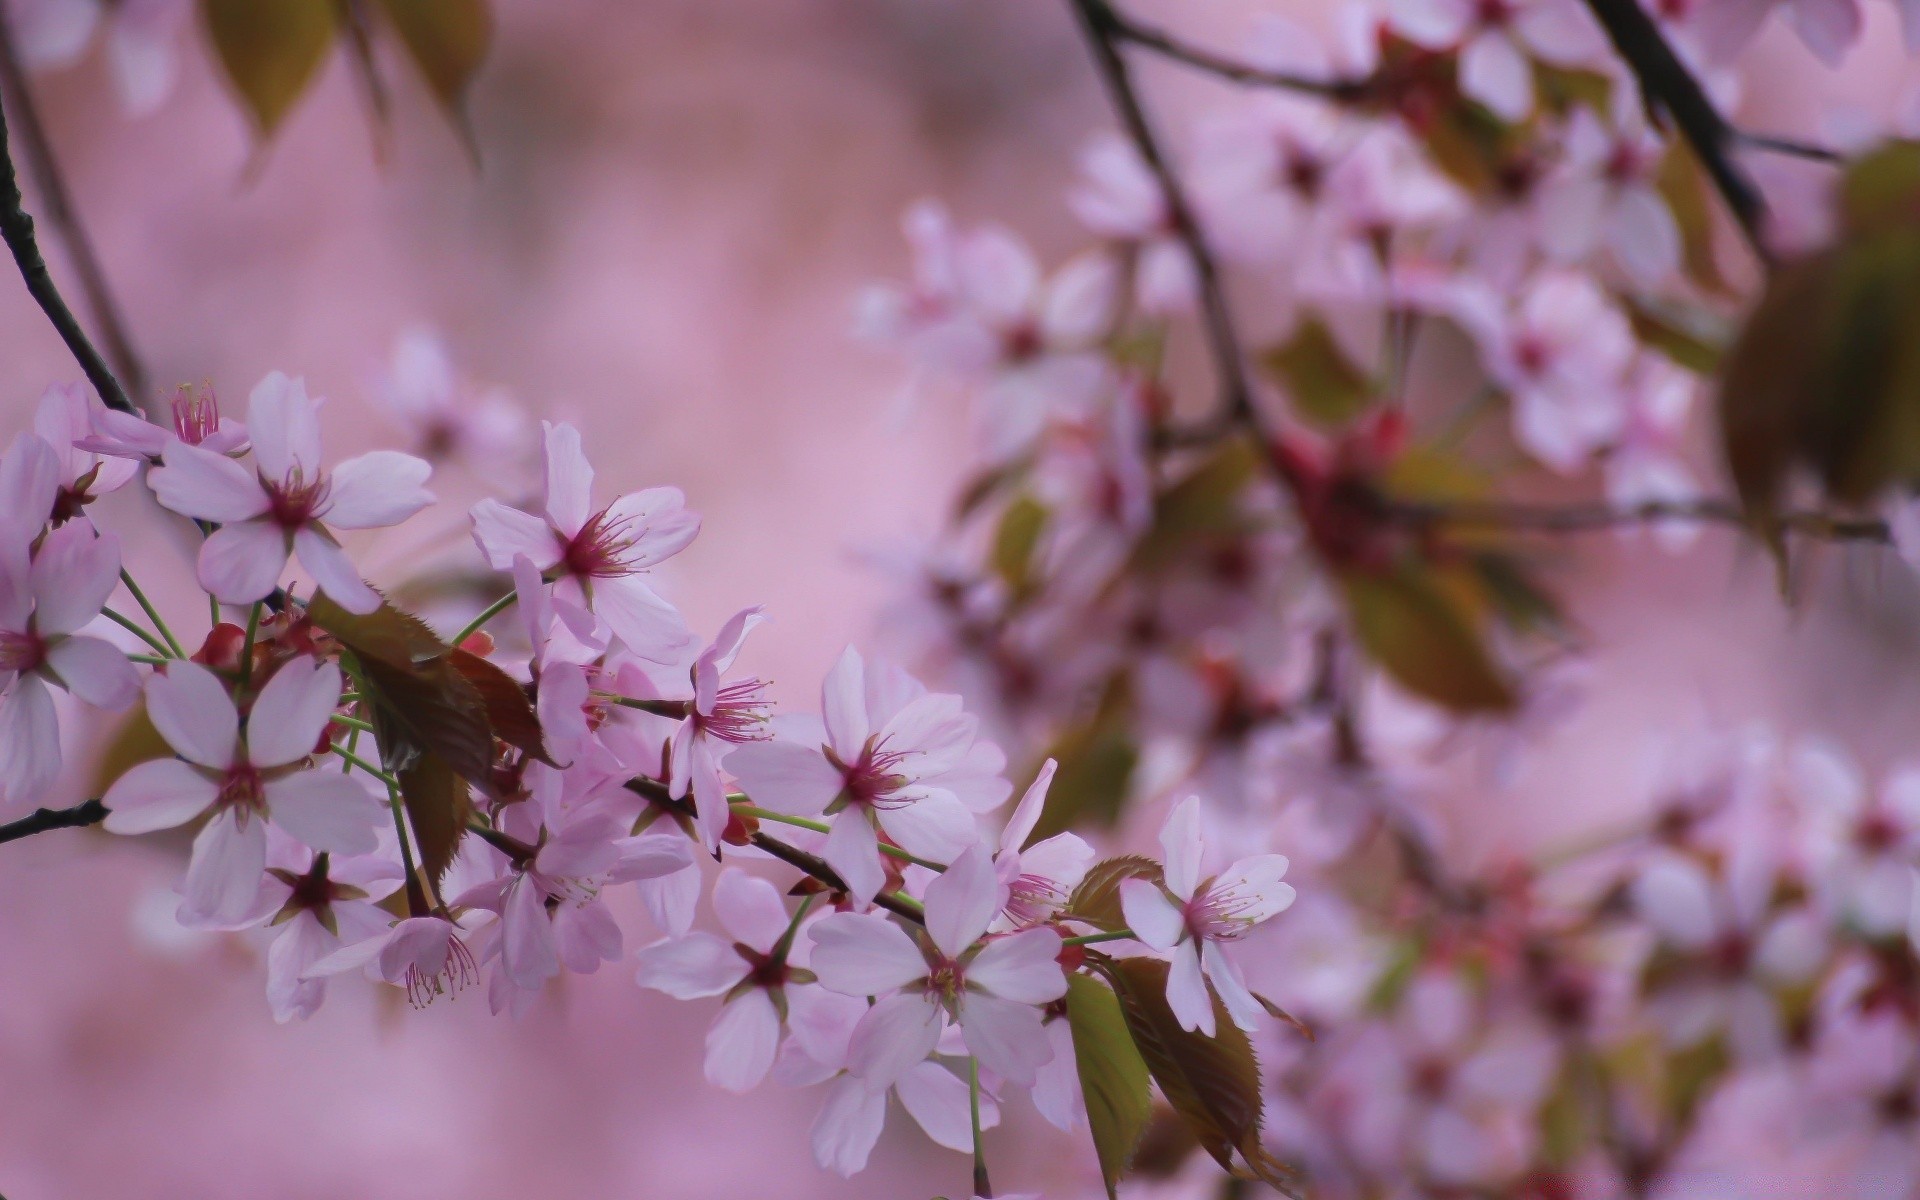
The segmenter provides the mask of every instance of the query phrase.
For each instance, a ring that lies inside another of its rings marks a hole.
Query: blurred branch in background
[[[140,398],[147,393],[146,373],[133,346],[124,318],[77,211],[36,108],[19,57],[10,20],[0,12],[0,101],[7,109],[26,164],[44,204],[44,215],[65,247],[113,372],[125,389],[109,391],[53,311],[48,312],[82,364],[95,388],[111,407],[131,409],[128,397]],[[9,158],[5,175],[11,185],[15,173]],[[11,188],[13,209],[18,210],[17,188]],[[36,293],[44,308],[47,302]]]

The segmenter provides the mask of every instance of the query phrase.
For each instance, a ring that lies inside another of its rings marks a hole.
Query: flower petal
[[[287,661],[263,687],[250,713],[247,729],[248,760],[258,767],[282,766],[310,756],[342,695],[342,677],[338,666],[302,656]]]
[[[864,1168],[883,1127],[886,1113],[886,1093],[884,1088],[875,1089],[851,1075],[834,1080],[829,1086],[810,1133],[811,1148],[817,1165],[845,1177],[850,1177]]]
[[[249,395],[247,423],[261,478],[277,482],[288,479],[297,469],[308,483],[321,478],[322,466],[317,402],[308,397],[303,379],[291,378],[276,369],[260,381]]]
[[[273,591],[285,567],[291,549],[290,540],[280,526],[265,521],[247,520],[225,525],[210,535],[201,547],[197,562],[197,579],[203,588],[225,603],[248,604],[263,599]]]
[[[189,518],[226,523],[246,521],[268,512],[270,500],[256,475],[241,464],[212,451],[169,438],[163,453],[163,463],[149,471],[147,481],[160,505]]]
[[[937,1046],[943,1026],[941,1006],[934,999],[922,993],[900,993],[882,999],[868,1010],[855,1028],[849,1051],[849,1070],[875,1089],[890,1086],[905,1072],[928,1057]]]
[[[82,635],[62,638],[48,649],[47,667],[67,690],[87,703],[103,709],[120,710],[132,704],[140,695],[140,679],[124,652],[102,639]]]
[[[1067,984],[1065,974],[1058,960],[1062,945],[1059,933],[1052,928],[1035,928],[991,940],[967,966],[965,974],[968,984],[1004,999],[1031,1005],[1047,1004],[1065,995]]]
[[[773,1001],[765,990],[754,987],[724,1005],[708,1030],[704,1066],[706,1078],[714,1085],[733,1092],[746,1092],[761,1084],[772,1066],[779,1041],[781,1022]]]
[[[163,672],[150,676],[146,688],[148,717],[172,749],[190,762],[224,771],[234,760],[239,724],[237,712],[224,684],[206,668],[187,660],[172,660]]]
[[[970,1089],[966,1081],[937,1062],[929,1060],[921,1062],[902,1075],[895,1085],[896,1093],[904,1107],[930,1139],[937,1144],[960,1153],[970,1153],[973,1149]],[[984,1092],[981,1096],[981,1125],[989,1129],[998,1123],[998,1105]]]
[[[594,473],[582,449],[579,431],[572,424],[543,422],[544,437],[546,514],[556,529],[569,538],[578,533],[592,514],[591,491]]]
[[[636,576],[624,575],[594,579],[592,591],[592,607],[633,654],[653,662],[669,664],[684,660],[679,657],[693,644],[693,636],[683,616]]]
[[[420,458],[395,451],[374,451],[340,462],[331,473],[330,501],[322,517],[329,526],[340,529],[364,529],[398,525],[435,501],[435,495],[424,486],[432,473],[432,466]]]
[[[948,870],[929,882],[925,892],[926,930],[933,942],[949,959],[958,960],[985,932],[992,918],[1005,906],[1005,895],[984,845],[977,845],[955,858]]]
[[[119,582],[120,556],[118,539],[110,535],[98,536],[85,521],[71,521],[49,532],[34,556],[29,576],[35,604],[35,629],[43,636],[76,632],[96,617]]]
[[[205,811],[218,798],[219,786],[185,762],[170,758],[143,762],[131,768],[111,785],[101,800],[110,811],[102,826],[115,834],[136,835],[181,825]]]
[[[869,914],[839,913],[820,918],[806,928],[813,947],[810,964],[825,988],[849,996],[872,996],[898,988],[927,976],[926,960],[909,935],[888,919]]]
[[[839,795],[845,783],[842,775],[818,749],[779,740],[743,744],[732,749],[721,763],[757,806],[788,815],[817,816]]]
[[[1128,924],[1139,940],[1153,949],[1163,951],[1170,949],[1187,935],[1184,913],[1167,898],[1164,891],[1148,879],[1129,878],[1122,881],[1120,888],[1122,910]]]
[[[885,873],[879,858],[877,833],[866,812],[857,808],[841,812],[834,821],[821,855],[835,870],[847,886],[852,899],[862,907],[869,904],[885,884]]]
[[[545,520],[487,498],[475,504],[470,512],[474,540],[490,565],[497,570],[511,570],[516,556],[525,556],[536,570],[542,571],[555,565],[561,558],[564,547],[552,528]]]
[[[785,933],[789,923],[789,915],[777,889],[766,880],[733,867],[722,870],[714,885],[712,899],[713,909],[723,927],[733,939],[763,953],[769,953]]]
[[[1215,1036],[1216,1028],[1213,1004],[1203,975],[1198,944],[1190,939],[1174,949],[1167,987],[1167,996],[1169,1007],[1184,1029],[1198,1032],[1207,1037]]]
[[[266,802],[272,821],[286,832],[314,849],[340,854],[371,854],[378,846],[377,828],[385,808],[353,777],[334,770],[309,769],[266,782],[264,788]]]
[[[683,550],[698,535],[701,525],[700,516],[686,509],[684,496],[677,487],[657,487],[621,496],[610,505],[607,512],[609,526],[618,526],[629,543],[621,558],[632,569],[644,569],[662,562]]]
[[[1044,1017],[1039,1008],[984,993],[970,991],[961,999],[959,1023],[968,1049],[979,1059],[981,1066],[1023,1086],[1031,1086],[1039,1068],[1052,1058],[1053,1047],[1043,1027]]]
[[[230,806],[218,811],[196,837],[183,886],[182,918],[214,925],[229,925],[243,920],[253,907],[263,879],[266,861],[266,824],[256,817],[244,817]]]
[[[637,953],[637,981],[640,986],[660,991],[676,999],[689,1000],[722,994],[741,982],[749,973],[749,965],[729,944],[705,932],[692,932],[680,937],[667,939],[642,948]]]
[[[339,545],[320,529],[310,525],[296,531],[293,537],[293,546],[301,564],[327,596],[349,612],[359,614],[371,613],[380,607],[380,597],[365,583],[358,570]]]
[[[1191,899],[1198,882],[1203,846],[1200,828],[1199,797],[1190,795],[1179,803],[1169,817],[1160,835],[1164,856],[1164,876],[1167,889],[1177,898],[1183,901]]]

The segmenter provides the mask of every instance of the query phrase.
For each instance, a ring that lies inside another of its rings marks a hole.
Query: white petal
[[[843,789],[844,777],[817,749],[778,740],[748,743],[734,748],[722,762],[756,806],[789,815],[815,816],[821,813]]]
[[[693,644],[693,636],[683,616],[637,577],[629,575],[595,579],[592,590],[592,607],[631,652],[652,662],[673,663]]]
[[[172,758],[138,763],[113,783],[101,799],[109,811],[103,827],[117,834],[140,834],[184,824],[213,804],[219,793],[218,785],[188,764]]]
[[[779,1042],[780,1017],[766,990],[754,987],[724,1005],[708,1031],[704,1066],[706,1078],[714,1085],[733,1092],[748,1092],[763,1081],[772,1065]]]
[[[1056,759],[1048,758],[1022,797],[1001,836],[1000,847],[1003,852],[1017,852],[1023,848],[1042,815],[1047,795],[1058,766]]]
[[[1238,968],[1227,955],[1224,947],[1219,942],[1209,941],[1200,946],[1203,971],[1213,983],[1214,989],[1236,1025],[1249,1033],[1257,1031],[1259,1018],[1265,1010],[1248,989]]]
[[[266,513],[271,501],[255,474],[239,463],[208,450],[170,439],[164,452],[163,465],[150,470],[146,479],[160,504],[176,513],[197,519],[227,523],[249,520]]]
[[[424,487],[433,470],[426,461],[397,451],[375,451],[342,462],[332,470],[328,505],[322,517],[330,527],[342,529],[367,529],[397,525],[434,502],[435,496]]]
[[[1047,1004],[1066,995],[1066,977],[1058,959],[1062,946],[1060,935],[1052,928],[1034,928],[991,940],[966,967],[965,976],[968,984],[1005,999],[1029,1005]]]
[[[728,943],[701,931],[644,946],[636,955],[638,966],[637,981],[642,986],[663,992],[677,999],[688,1000],[721,994],[737,984],[749,974],[748,964]]]
[[[1164,876],[1167,889],[1179,900],[1191,900],[1198,882],[1203,846],[1200,826],[1199,797],[1189,796],[1178,804],[1170,815],[1160,835],[1164,856]]]
[[[278,482],[287,479],[297,468],[307,481],[317,480],[322,474],[321,450],[316,401],[308,397],[303,379],[291,378],[276,369],[260,381],[249,395],[247,423],[261,477]]]
[[[1122,881],[1120,888],[1123,915],[1139,940],[1154,949],[1164,951],[1170,949],[1187,935],[1184,913],[1169,900],[1162,889],[1147,879],[1130,878]]]
[[[1233,917],[1252,923],[1262,922],[1287,909],[1295,899],[1295,889],[1281,881],[1290,864],[1284,855],[1259,855],[1235,862],[1209,884],[1209,895],[1221,897],[1231,896]]]
[[[910,1068],[929,1057],[938,1043],[942,1027],[942,1010],[937,1002],[920,993],[899,993],[879,1001],[862,1017],[853,1034],[849,1055],[849,1069],[874,1089],[891,1085]]]
[[[49,647],[47,666],[66,689],[86,702],[102,709],[121,710],[132,704],[140,695],[140,679],[124,652],[102,639],[82,635],[64,638]]]
[[[197,578],[202,587],[222,601],[231,604],[248,604],[262,599],[273,591],[286,565],[291,547],[285,531],[276,524],[257,519],[227,524],[209,536],[201,547],[197,562]]]
[[[1497,116],[1510,123],[1523,120],[1532,109],[1534,96],[1531,67],[1512,39],[1503,33],[1490,31],[1474,37],[1464,48],[1459,61],[1460,85],[1463,92],[1483,104]]]
[[[555,527],[568,537],[575,535],[592,514],[591,491],[594,473],[582,449],[579,431],[568,423],[543,423],[545,461],[546,512]]]
[[[928,968],[924,957],[909,935],[887,918],[868,914],[838,913],[815,921],[805,929],[812,942],[811,968],[818,976],[822,986],[845,995],[872,996],[904,986],[927,976]]]
[[[120,557],[118,540],[110,535],[98,537],[85,521],[72,521],[48,533],[33,558],[29,577],[34,598],[36,630],[43,636],[76,632],[97,616],[118,583]]]
[[[256,766],[269,767],[286,765],[311,755],[343,691],[339,667],[301,655],[286,662],[263,687],[250,713],[247,729],[248,760]]]
[[[878,807],[876,816],[881,826],[900,847],[917,856],[947,863],[978,842],[980,831],[973,813],[949,791],[929,791],[912,802],[898,807]]]
[[[948,1149],[963,1153],[972,1152],[971,1092],[967,1082],[935,1061],[925,1061],[913,1067],[896,1082],[895,1089],[902,1105],[932,1141]],[[997,1124],[998,1106],[984,1092],[981,1097],[981,1122],[984,1129]]]
[[[712,900],[714,912],[729,935],[735,940],[763,953],[769,953],[785,932],[789,923],[789,916],[778,890],[766,880],[730,866],[723,870],[714,884]]]
[[[1645,865],[1630,889],[1637,909],[1652,926],[1674,944],[1685,949],[1702,949],[1715,938],[1719,927],[1710,883],[1697,863],[1673,855],[1664,855]]]
[[[979,1059],[981,1066],[1023,1086],[1031,1086],[1038,1069],[1052,1058],[1053,1048],[1043,1026],[1043,1014],[1038,1008],[984,993],[970,991],[961,998],[959,1023],[968,1049]]]
[[[698,515],[686,509],[684,496],[678,488],[659,487],[622,495],[607,507],[608,525],[617,526],[629,544],[620,556],[629,568],[643,569],[656,565],[683,550],[698,534],[701,523]]]
[[[0,785],[9,801],[40,804],[47,789],[57,780],[62,764],[58,719],[51,693],[39,677],[30,675],[18,678],[4,697],[0,697]]]
[[[528,990],[536,989],[559,971],[558,951],[553,939],[552,924],[547,912],[545,893],[527,876],[521,875],[508,890],[501,920],[501,955],[506,974],[517,987]]]
[[[146,687],[148,717],[174,751],[192,762],[219,770],[233,763],[238,734],[238,714],[224,684],[206,668],[186,660],[170,660],[164,672],[150,676]]]
[[[927,885],[925,896],[926,931],[936,946],[950,959],[957,960],[984,934],[993,917],[1005,906],[1005,895],[984,845],[976,845],[955,859],[949,869]]]
[[[196,837],[183,887],[183,914],[213,924],[229,924],[243,920],[253,907],[263,879],[266,861],[266,824],[255,816],[241,822],[233,808],[218,811]]]
[[[864,1168],[883,1127],[886,1111],[886,1093],[884,1088],[874,1089],[850,1074],[831,1083],[812,1127],[810,1137],[815,1161],[823,1170],[830,1170],[844,1177],[850,1177]]]
[[[341,547],[317,527],[308,526],[295,531],[292,544],[302,566],[329,598],[351,613],[366,614],[380,608],[380,598],[364,581],[360,573]]]
[[[1213,1005],[1203,976],[1198,945],[1189,940],[1174,949],[1167,987],[1167,998],[1172,1011],[1184,1029],[1197,1031],[1208,1037],[1215,1036],[1216,1029]]]
[[[348,855],[372,853],[379,845],[376,831],[385,807],[362,787],[356,778],[334,770],[309,769],[266,782],[264,792],[272,822],[313,849]]]
[[[861,906],[868,905],[885,884],[885,871],[879,860],[878,839],[866,812],[859,809],[848,809],[836,816],[821,855],[833,868],[847,886],[851,897]]]
[[[470,511],[474,540],[491,567],[497,570],[511,570],[516,556],[525,556],[536,570],[543,571],[559,561],[565,547],[545,520],[489,499],[476,503]]]
[[[856,649],[848,645],[835,662],[822,684],[822,714],[834,751],[844,762],[854,762],[863,751],[871,732],[871,727],[867,711],[865,672],[861,657]]]

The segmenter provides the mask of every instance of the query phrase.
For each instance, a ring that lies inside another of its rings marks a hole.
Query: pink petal
[[[1196,1031],[1208,1037],[1215,1036],[1216,1028],[1213,1006],[1202,972],[1198,945],[1190,939],[1176,947],[1173,953],[1167,988],[1169,1007],[1184,1029]]]
[[[170,437],[163,453],[163,464],[148,471],[148,482],[161,506],[190,518],[226,523],[244,521],[267,513],[271,501],[255,474],[234,460],[200,447],[192,446]]]
[[[0,785],[9,801],[40,802],[47,789],[58,779],[62,764],[58,719],[50,691],[37,675],[20,676],[0,702]]]
[[[633,654],[653,662],[672,663],[693,643],[693,636],[682,615],[636,576],[626,575],[593,580],[592,609]]]
[[[225,686],[206,668],[186,660],[169,661],[164,673],[155,673],[146,683],[148,717],[174,751],[190,761],[222,771],[233,762],[238,736],[238,714]]]
[[[606,874],[608,880],[615,883],[634,882],[676,874],[694,864],[691,844],[677,832],[662,832],[621,839],[614,844],[619,860]]]
[[[1062,945],[1059,933],[1052,928],[1035,928],[991,940],[968,965],[966,975],[968,984],[1005,999],[1028,1005],[1047,1004],[1065,995],[1067,985],[1065,974],[1058,960]]]
[[[393,451],[375,451],[339,463],[331,473],[330,501],[322,517],[329,526],[340,529],[367,529],[397,525],[434,502],[436,496],[424,487],[432,472],[431,464],[411,455]]]
[[[290,835],[317,850],[341,854],[369,854],[379,846],[376,830],[386,810],[355,778],[335,770],[308,769],[266,782],[264,791],[271,820]]]
[[[1001,835],[1000,846],[1003,853],[1016,852],[1022,849],[1042,815],[1047,794],[1057,769],[1057,760],[1048,758],[1026,791]]]
[[[500,922],[502,933],[502,962],[508,976],[516,986],[529,990],[536,989],[559,971],[559,963],[544,891],[523,874],[509,888]]]
[[[977,844],[956,858],[947,871],[935,878],[925,889],[926,930],[935,945],[950,959],[957,960],[984,934],[993,917],[1005,906],[1005,896],[985,847]]]
[[[781,741],[766,741],[737,745],[724,760],[725,769],[736,779],[755,805],[788,815],[813,816],[820,814],[845,786],[842,774],[816,749]]]
[[[290,550],[289,540],[281,526],[264,521],[249,520],[226,525],[209,536],[200,549],[196,575],[202,587],[222,601],[231,604],[248,604],[262,599],[273,591],[286,565]]]
[[[1237,966],[1227,954],[1223,945],[1215,941],[1207,941],[1201,947],[1201,959],[1204,972],[1212,982],[1214,989],[1236,1025],[1250,1033],[1256,1031],[1264,1008],[1250,992]]]
[[[811,968],[819,977],[822,986],[845,995],[866,996],[880,994],[927,977],[926,960],[909,935],[888,919],[869,914],[835,913],[813,922],[806,930],[812,941]]]
[[[242,920],[253,907],[264,876],[266,861],[266,824],[256,817],[242,820],[236,810],[230,807],[219,810],[196,837],[183,888],[183,915],[212,924],[229,924]]]
[[[639,881],[636,885],[640,898],[654,924],[669,935],[683,935],[690,929],[704,881],[698,869],[685,869],[660,877]]]
[[[258,767],[277,767],[303,759],[312,753],[342,695],[342,678],[338,666],[302,656],[288,660],[266,683],[252,707],[247,729],[248,760]]]
[[[851,809],[841,812],[834,821],[822,851],[822,857],[832,866],[849,889],[849,894],[857,904],[863,907],[869,904],[885,883],[885,872],[879,860],[878,840],[872,823],[864,810]]]
[[[526,557],[537,572],[553,567],[560,559],[565,546],[545,520],[487,498],[474,505],[470,512],[474,539],[490,566],[497,570],[510,570],[517,555]]]
[[[754,987],[723,1005],[706,1035],[705,1077],[714,1085],[733,1092],[746,1092],[758,1086],[765,1078],[772,1065],[779,1042],[780,1018],[771,998],[765,990]]]
[[[1072,1035],[1067,1021],[1057,1019],[1047,1023],[1045,1028],[1054,1053],[1052,1057],[1038,1072],[1030,1094],[1035,1108],[1050,1124],[1067,1133],[1077,1132],[1087,1124],[1084,1100],[1080,1084]]]
[[[1178,804],[1164,826],[1160,838],[1164,854],[1164,873],[1167,889],[1182,901],[1191,899],[1198,882],[1203,845],[1200,829],[1199,797],[1189,796]]]
[[[697,536],[701,526],[699,515],[685,509],[685,497],[677,487],[658,487],[620,496],[608,508],[609,523],[620,527],[631,542],[621,558],[632,568],[643,569],[656,565],[680,552]]]
[[[676,999],[688,1000],[718,995],[731,989],[748,975],[750,969],[747,963],[729,944],[710,934],[695,932],[645,946],[637,952],[637,981],[640,986],[660,991]]]
[[[1459,64],[1461,89],[1467,95],[1483,104],[1497,116],[1510,123],[1522,121],[1532,109],[1534,98],[1531,66],[1511,38],[1500,32],[1484,32],[1473,38],[1462,51]]]
[[[883,1127],[886,1111],[886,1092],[884,1088],[874,1089],[853,1076],[842,1076],[830,1085],[811,1130],[810,1139],[815,1161],[822,1169],[831,1171],[849,1178],[864,1168]]]
[[[766,619],[763,606],[753,606],[737,612],[723,626],[701,658],[712,667],[717,674],[723,674],[731,668],[748,634]]]
[[[312,526],[300,528],[294,535],[293,546],[301,564],[327,596],[349,612],[360,614],[371,613],[380,607],[380,597],[364,581],[358,570],[340,546],[322,531]]]
[[[583,904],[565,902],[551,914],[556,949],[561,962],[568,970],[583,974],[593,973],[602,962],[617,961],[623,954],[623,940],[619,926],[605,902],[594,901]]]
[[[122,650],[106,641],[88,636],[70,636],[55,642],[48,651],[47,667],[66,689],[87,703],[103,709],[120,710],[129,706],[140,696],[140,678]]]
[[[730,866],[721,872],[714,885],[712,899],[714,912],[729,936],[763,954],[769,953],[785,933],[791,921],[778,890],[766,880]]]
[[[61,482],[60,461],[54,447],[34,433],[20,433],[0,458],[0,520],[29,539],[37,535],[51,513]]]
[[[118,583],[120,568],[119,541],[111,535],[97,536],[85,521],[71,521],[49,532],[34,556],[30,576],[35,605],[35,628],[42,636],[76,632],[97,616]]]
[[[569,538],[578,532],[592,514],[591,491],[594,473],[581,447],[580,435],[572,424],[543,422],[545,457],[546,513],[553,526]]]
[[[1210,882],[1208,890],[1212,896],[1233,896],[1232,910],[1236,919],[1257,923],[1266,920],[1289,908],[1295,897],[1295,888],[1281,881],[1290,864],[1284,855],[1259,855],[1237,861]]]
[[[920,993],[899,993],[879,1001],[866,1012],[855,1029],[849,1051],[849,1070],[875,1089],[890,1086],[904,1073],[932,1053],[938,1043],[943,1025],[941,1008],[936,1000]]]
[[[866,705],[866,686],[864,665],[857,650],[850,646],[845,648],[829,672],[822,686],[822,715],[835,753],[845,762],[855,762],[863,750],[871,731]]]
[[[300,912],[285,926],[269,948],[267,958],[267,999],[276,1022],[284,1023],[296,1017],[306,1019],[318,1009],[325,996],[325,980],[318,978],[307,978],[305,972],[338,945],[339,939],[330,933],[311,912]]]
[[[119,834],[142,834],[183,824],[205,811],[217,799],[219,788],[214,782],[186,763],[170,758],[143,762],[131,768],[111,785],[101,800],[110,811],[103,824],[108,831]]]
[[[949,792],[932,791],[901,807],[882,807],[877,810],[878,819],[890,838],[909,853],[942,862],[949,861],[979,840],[979,829],[972,812]]]
[[[923,1061],[906,1072],[894,1085],[903,1107],[933,1142],[960,1153],[972,1153],[971,1095],[968,1084],[953,1072],[933,1061]],[[999,1112],[996,1102],[983,1093],[981,1097],[981,1125],[989,1129],[998,1123]]]
[[[1184,916],[1181,910],[1170,901],[1162,889],[1146,879],[1130,878],[1122,881],[1120,891],[1123,914],[1138,940],[1156,950],[1165,951],[1177,944],[1187,933]]]
[[[981,1066],[1023,1086],[1031,1086],[1038,1069],[1052,1058],[1053,1049],[1043,1026],[1043,1015],[1038,1008],[980,992],[969,991],[961,1000],[959,1022],[968,1049],[979,1059]]]
[[[275,482],[286,480],[297,468],[308,482],[320,478],[322,465],[317,403],[308,397],[303,380],[290,378],[280,371],[273,371],[257,384],[249,396],[248,421],[255,458],[261,477]]]

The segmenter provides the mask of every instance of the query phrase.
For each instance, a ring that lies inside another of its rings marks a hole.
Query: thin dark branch
[[[1845,156],[1840,152],[1830,148],[1789,138],[1740,129],[1736,129],[1735,134],[1740,143],[1757,150],[1829,164],[1839,164],[1845,161]]]
[[[60,829],[91,826],[104,820],[109,810],[97,799],[90,799],[74,807],[58,810],[42,808],[23,818],[0,826],[0,843],[15,841],[40,833]]]
[[[1425,526],[1477,527],[1547,534],[1572,534],[1670,522],[1685,522],[1748,525],[1749,518],[1736,501],[1712,498],[1686,501],[1655,501],[1623,506],[1598,503],[1539,505],[1500,502],[1433,505],[1389,502],[1384,514],[1403,523]],[[1783,513],[1774,519],[1783,530],[1825,540],[1891,543],[1888,524],[1880,519],[1845,517],[1813,511]]]
[[[1222,79],[1241,84],[1307,93],[1343,102],[1352,102],[1365,97],[1372,89],[1372,81],[1363,79],[1318,79],[1260,67],[1223,56],[1179,39],[1164,31],[1141,23],[1103,4],[1112,36]]]
[[[1760,191],[1732,157],[1741,137],[1715,106],[1696,77],[1680,59],[1652,17],[1634,0],[1585,0],[1588,8],[1606,31],[1617,52],[1634,73],[1648,106],[1670,117],[1694,151],[1742,229],[1753,251],[1764,262],[1772,261],[1765,239],[1766,206]]]
[[[135,411],[119,381],[91,342],[58,291],[36,242],[33,219],[26,213],[8,143],[4,105],[0,103],[0,238],[8,246],[30,293],[73,354],[104,403],[125,413]]]
[[[146,395],[146,376],[124,319],[59,167],[19,61],[9,22],[0,12],[0,94],[11,111],[24,159],[45,205],[44,217],[66,246],[82,295],[98,329],[109,363],[131,397]]]

